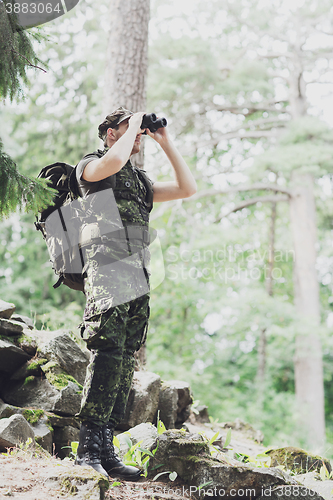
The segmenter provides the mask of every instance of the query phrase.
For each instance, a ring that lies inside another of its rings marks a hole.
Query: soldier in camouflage
[[[188,167],[171,140],[166,128],[160,128],[155,133],[140,128],[145,112],[134,113],[121,107],[109,115],[99,127],[99,137],[104,140],[104,148],[84,157],[78,165],[76,171],[78,186],[88,215],[87,222],[82,229],[81,244],[84,251],[84,287],[86,298],[86,305],[81,326],[81,334],[92,354],[84,386],[81,409],[78,415],[82,422],[76,464],[89,465],[102,474],[134,481],[140,478],[141,471],[135,467],[124,465],[115,454],[112,441],[114,428],[123,419],[134,370],[134,353],[145,343],[149,314],[149,255],[147,249],[150,238],[148,227],[149,215],[153,203],[188,197],[196,191],[196,183]],[[174,169],[175,181],[152,183],[144,171],[131,165],[130,156],[139,152],[141,139],[144,132],[156,141],[163,149]]]

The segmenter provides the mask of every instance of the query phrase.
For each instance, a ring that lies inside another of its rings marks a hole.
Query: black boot
[[[89,422],[82,422],[80,429],[79,442],[75,464],[83,466],[87,465],[91,467],[108,478],[108,474],[101,465],[101,450],[103,442],[102,427],[93,424]]]
[[[113,427],[109,424],[105,424],[102,429],[103,435],[103,443],[101,455],[101,462],[102,466],[107,472],[111,477],[119,478],[124,480],[135,481],[139,480],[141,476],[142,471],[134,466],[130,466],[123,464],[117,455],[116,455],[113,444]]]

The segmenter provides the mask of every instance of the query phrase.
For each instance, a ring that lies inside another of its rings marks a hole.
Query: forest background
[[[188,200],[157,205],[152,212],[152,226],[157,229],[163,253],[165,278],[152,292],[151,317],[147,347],[147,368],[165,379],[184,379],[191,384],[195,399],[208,406],[210,415],[222,422],[239,417],[263,431],[266,445],[305,445],[307,440],[300,431],[295,389],[295,347],[297,338],[314,335],[321,340],[324,371],[326,434],[325,456],[333,457],[333,352],[332,229],[333,223],[332,182],[332,123],[326,96],[331,92],[333,63],[332,8],[329,1],[313,2],[253,2],[249,0],[213,1],[203,8],[200,2],[165,2],[154,0],[151,5],[147,102],[147,110],[167,117],[172,135],[195,175],[199,188],[197,194]],[[1,108],[0,135],[6,151],[16,162],[21,173],[35,177],[42,167],[58,160],[75,165],[83,155],[101,146],[96,131],[102,119],[104,75],[107,53],[108,27],[108,1],[83,0],[72,12],[42,27],[44,39],[35,49],[48,71],[30,70],[31,85],[24,100],[15,104],[5,100]],[[19,312],[33,317],[37,328],[76,328],[81,321],[85,296],[64,287],[54,290],[51,286],[56,280],[50,265],[46,246],[33,226],[34,214],[14,214],[0,223],[0,297],[15,303]],[[320,322],[312,322],[302,316],[295,302],[295,246],[288,191],[296,171],[312,177],[316,209],[316,273],[319,286]],[[145,168],[154,180],[169,180],[171,171],[168,162],[148,138],[145,145]],[[164,276],[159,260],[152,272]]]

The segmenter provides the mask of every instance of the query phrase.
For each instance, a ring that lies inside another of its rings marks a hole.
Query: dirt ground
[[[19,500],[46,500],[50,499],[73,500],[103,500],[103,494],[101,486],[96,479],[96,475],[92,474],[92,469],[75,466],[73,461],[59,459],[30,451],[10,450],[5,454],[0,454],[0,499],[12,498]],[[116,480],[110,480],[109,487],[104,493],[104,500],[195,500],[190,494],[187,486],[179,481],[171,482],[157,482],[147,481],[143,478],[138,482],[134,483]],[[81,481],[65,481],[69,477],[74,478],[79,473]],[[86,469],[85,485],[79,484],[82,480],[82,474]]]

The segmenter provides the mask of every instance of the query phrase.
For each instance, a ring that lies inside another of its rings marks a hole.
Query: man
[[[89,199],[87,207],[88,221],[82,232],[82,244],[85,251],[85,280],[84,287],[87,300],[81,330],[81,334],[92,354],[84,387],[81,408],[78,416],[82,420],[76,464],[89,465],[102,474],[135,481],[140,478],[140,469],[124,465],[115,454],[113,446],[113,432],[116,426],[123,418],[134,371],[134,352],[144,344],[149,315],[149,278],[147,270],[145,252],[149,239],[148,230],[149,214],[153,203],[188,197],[196,192],[196,183],[187,165],[171,140],[166,128],[160,128],[154,133],[140,128],[145,112],[134,113],[121,107],[109,115],[99,127],[99,137],[104,140],[105,149],[88,155],[78,164],[76,174],[80,192],[84,202]],[[175,181],[151,183],[145,172],[131,165],[130,156],[139,152],[142,135],[145,132],[156,141],[164,151],[174,170]]]

